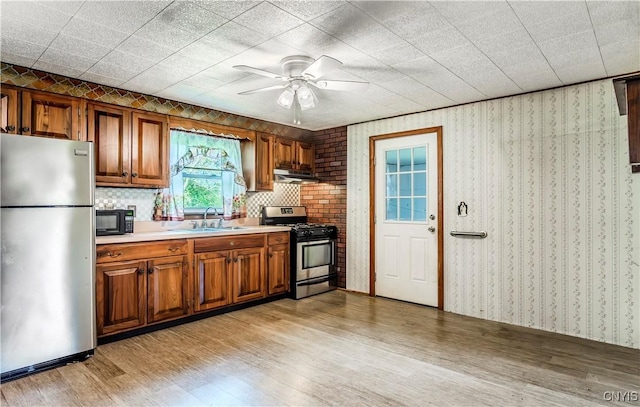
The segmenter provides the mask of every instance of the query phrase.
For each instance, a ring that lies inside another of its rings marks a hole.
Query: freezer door
[[[1,369],[3,373],[93,349],[96,345],[95,302],[95,241],[93,225],[94,213],[91,207],[75,208],[1,208],[0,244],[2,249],[0,274],[1,294],[0,336],[1,346]]]
[[[32,206],[71,206],[94,205],[94,173],[93,144],[88,142],[60,140],[28,136],[1,134],[0,152],[1,156],[1,207]]]

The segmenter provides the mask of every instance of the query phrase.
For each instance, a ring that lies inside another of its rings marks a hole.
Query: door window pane
[[[400,201],[400,213],[399,220],[404,221],[412,221],[411,200],[410,198],[402,198],[398,201]]]
[[[391,197],[398,196],[398,175],[396,174],[391,174],[386,176],[386,195],[387,197]]]
[[[407,172],[411,171],[412,167],[412,164],[411,149],[401,149],[400,151],[399,149],[399,154],[400,172]]]
[[[414,158],[413,161],[413,170],[416,171],[426,170],[427,158],[427,150],[426,146],[422,147],[417,147],[413,149]]]
[[[427,217],[426,211],[427,205],[426,206],[427,200],[426,198],[413,198],[413,221],[426,221]]]
[[[406,197],[407,196],[411,196],[411,174],[409,173],[407,174],[400,174],[400,196]]]
[[[389,198],[387,199],[386,200],[386,220],[398,220],[398,214],[397,216],[398,208],[398,199],[396,198]]]
[[[391,151],[386,151],[386,159],[385,157],[386,163],[386,172],[389,173],[393,172],[397,172],[397,150],[389,150]]]
[[[413,175],[413,196],[427,196],[427,183],[426,172],[415,172]]]

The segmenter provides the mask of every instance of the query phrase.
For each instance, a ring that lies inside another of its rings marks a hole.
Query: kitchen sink
[[[222,232],[227,231],[242,230],[247,229],[246,227],[236,226],[226,226],[228,227],[216,228],[207,228],[185,229],[178,229],[170,230],[172,232],[195,233],[204,232]]]

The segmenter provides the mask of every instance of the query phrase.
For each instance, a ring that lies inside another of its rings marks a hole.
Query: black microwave
[[[127,233],[134,233],[134,211],[127,209],[114,209],[112,210],[96,210],[96,236],[115,235],[119,235]]]

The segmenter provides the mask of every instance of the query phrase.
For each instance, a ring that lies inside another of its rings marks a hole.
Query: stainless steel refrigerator
[[[1,134],[0,145],[1,164],[0,207],[1,304],[0,325],[1,357],[0,361],[2,381],[91,356],[96,346],[95,293],[94,164],[92,143]]]

